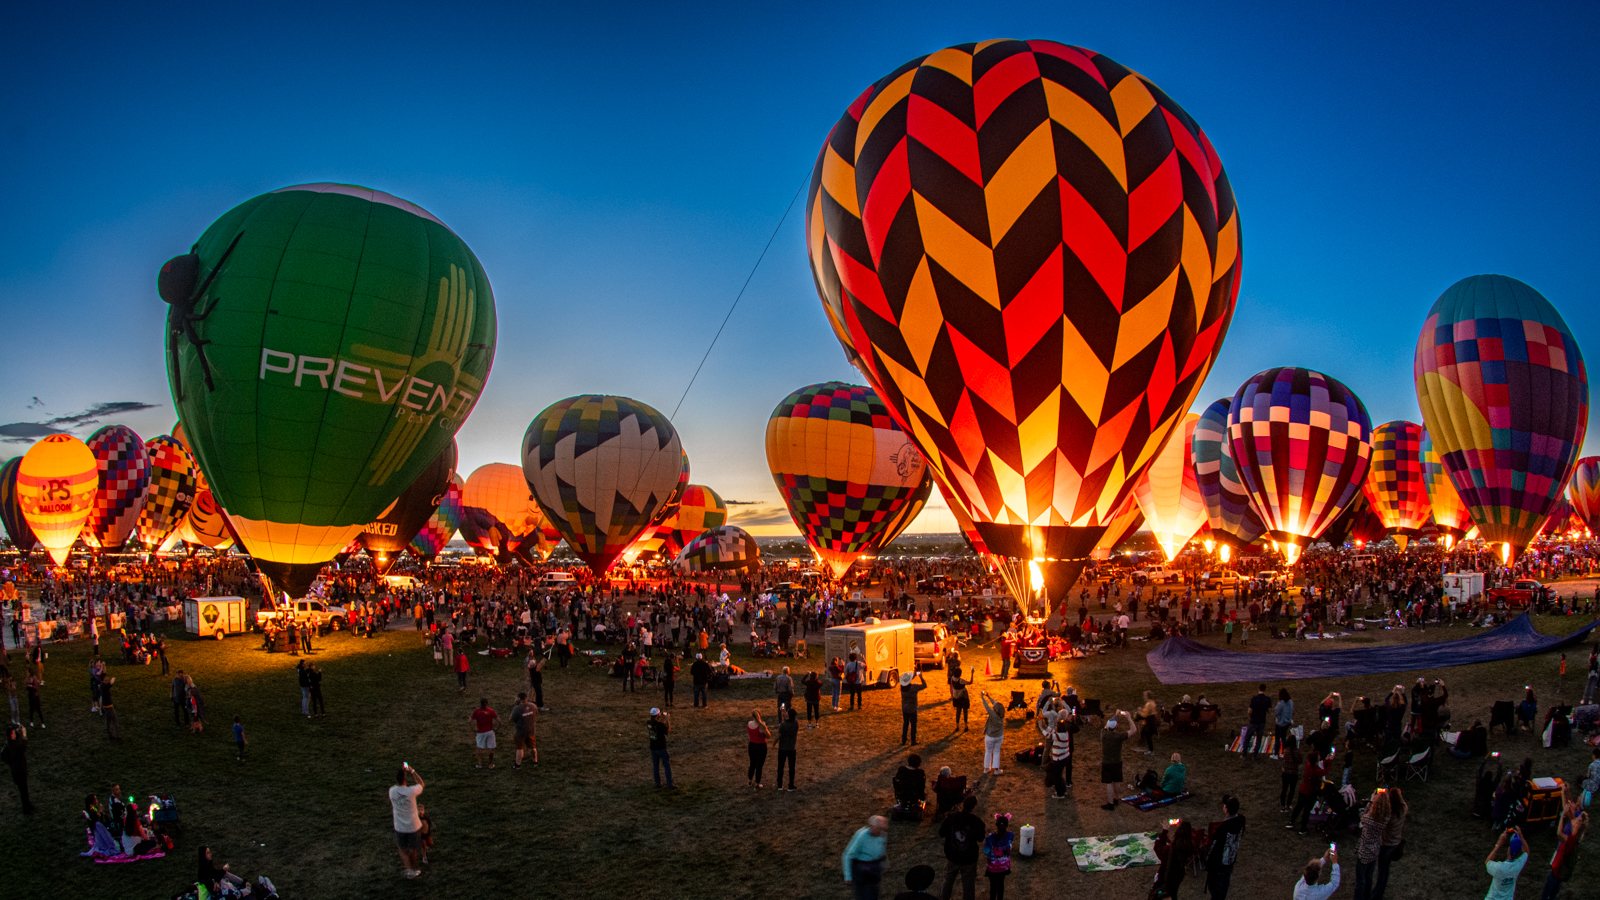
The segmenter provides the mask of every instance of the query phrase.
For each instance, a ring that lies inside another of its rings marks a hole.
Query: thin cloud
[[[724,504],[728,506],[738,506],[749,505],[758,506],[767,505],[762,501],[730,500],[724,500]]]
[[[157,408],[155,404],[133,401],[114,401],[98,403],[81,412],[51,419],[44,422],[23,422],[0,425],[0,443],[28,443],[53,434],[69,433],[70,429],[97,424],[104,418]],[[43,404],[35,396],[29,408]]]
[[[730,510],[729,523],[741,526],[760,526],[790,524],[792,520],[786,508],[772,506],[763,503],[751,502],[742,505],[746,505],[756,507],[747,511],[734,512]]]
[[[13,423],[0,426],[0,441],[11,442],[29,442],[52,434],[65,433],[62,429],[54,428],[44,423]]]
[[[93,424],[106,417],[157,408],[155,404],[133,401],[101,402],[80,413],[55,418],[45,424],[53,426],[60,425],[72,426]]]

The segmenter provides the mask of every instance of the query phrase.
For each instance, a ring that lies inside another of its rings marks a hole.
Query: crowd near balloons
[[[1423,420],[1376,423],[1350,384],[1286,357],[1219,397],[1201,393],[1227,340],[1244,274],[1242,208],[1213,139],[1177,101],[1136,71],[1095,51],[1044,39],[957,44],[903,63],[850,99],[818,150],[805,197],[805,247],[822,313],[862,382],[797,385],[761,423],[772,480],[807,551],[796,562],[771,558],[713,486],[693,480],[691,438],[646,400],[599,393],[535,398],[520,446],[493,448],[500,461],[462,473],[456,436],[491,383],[499,326],[490,274],[455,230],[424,208],[378,189],[333,183],[293,185],[245,200],[199,231],[192,248],[161,265],[150,293],[168,304],[163,359],[179,422],[146,440],[124,425],[45,437],[0,468],[0,521],[20,557],[11,572],[12,651],[35,652],[57,636],[20,628],[23,599],[54,622],[93,616],[96,602],[119,609],[124,657],[168,651],[150,625],[155,611],[192,597],[261,593],[263,610],[310,598],[340,605],[343,628],[416,627],[441,665],[465,666],[478,640],[538,643],[563,669],[589,645],[609,647],[625,689],[664,653],[669,707],[676,664],[696,692],[740,667],[719,644],[760,659],[827,644],[815,684],[776,661],[777,718],[750,720],[750,788],[760,787],[768,737],[794,780],[795,693],[818,713],[880,673],[858,642],[900,619],[947,629],[952,640],[930,660],[964,711],[979,692],[989,737],[1004,735],[1011,686],[985,680],[1041,671],[1046,691],[1026,704],[1056,796],[1068,797],[1074,756],[1098,746],[1110,811],[1130,786],[1158,805],[1185,794],[1181,759],[1158,785],[1123,776],[1123,742],[1153,746],[1157,703],[1090,711],[1050,682],[1050,661],[1098,656],[1138,639],[1182,641],[1226,630],[1226,649],[1243,649],[1253,630],[1321,638],[1378,603],[1377,629],[1456,621],[1501,625],[1522,605],[1577,613],[1588,597],[1547,593],[1509,607],[1484,593],[1541,574],[1550,579],[1591,575],[1600,516],[1600,457],[1581,458],[1590,404],[1584,355],[1554,302],[1508,275],[1471,274],[1416,303],[1412,385]],[[1382,897],[1406,802],[1387,778],[1369,803],[1350,792],[1340,846],[1285,862],[1282,896],[1327,897],[1343,876],[1358,898]],[[970,900],[977,871],[995,900],[1035,846],[1034,826],[973,816],[973,791],[936,797],[950,874]],[[1175,897],[1190,863],[1212,898],[1225,898],[1244,823],[1233,796],[1158,833],[1152,897]],[[894,845],[923,839],[865,806],[828,844],[854,897],[927,897],[937,873],[895,864]],[[1290,808],[1311,810],[1347,736],[1334,713],[1326,737],[1273,737]],[[419,773],[401,761],[391,798],[404,877],[423,873]],[[1569,883],[1596,782],[1566,795],[1544,897]],[[890,552],[936,494],[958,522],[964,547],[921,556]],[[652,708],[647,731],[658,785],[673,788],[671,709]],[[898,668],[882,682],[905,703],[902,743],[916,744],[919,681]],[[546,687],[529,656],[533,712],[517,706],[518,766]],[[894,777],[895,811],[907,810],[923,778],[918,757]],[[267,618],[267,647],[287,625],[290,647],[322,637],[318,625]],[[248,885],[201,864],[222,894],[276,895],[269,879]],[[1470,571],[1487,576],[1473,597],[1446,595],[1440,578]],[[1000,673],[960,664],[960,644],[999,653]],[[1139,530],[1154,541],[1139,575],[1121,562]],[[474,728],[491,765],[494,723],[486,700]],[[1269,811],[1253,809],[1250,843],[1269,848]],[[201,721],[194,683],[174,687],[174,704]],[[852,651],[834,653],[835,625],[865,628]],[[482,565],[445,565],[457,534]],[[989,785],[1013,764],[997,751],[982,767]],[[1440,734],[1393,713],[1395,734]],[[1530,839],[1498,815],[1515,848]],[[1380,562],[1353,561],[1389,539]],[[1397,688],[1408,715],[1424,702]]]

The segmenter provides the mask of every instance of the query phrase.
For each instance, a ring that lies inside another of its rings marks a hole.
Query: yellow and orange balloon
[[[44,546],[57,565],[64,564],[89,517],[98,485],[98,465],[93,453],[83,441],[67,434],[54,434],[39,440],[22,458],[17,477],[17,496],[24,517],[40,544]]]

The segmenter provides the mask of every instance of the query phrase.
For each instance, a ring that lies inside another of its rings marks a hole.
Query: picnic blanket
[[[1159,860],[1154,851],[1157,832],[1142,832],[1100,837],[1069,838],[1074,856],[1081,870],[1085,872],[1112,871],[1138,866],[1159,865]]]
[[[1142,811],[1148,811],[1175,803],[1188,798],[1193,795],[1186,791],[1176,794],[1165,794],[1159,791],[1141,791],[1140,793],[1127,797],[1121,798],[1121,802],[1133,806]]]

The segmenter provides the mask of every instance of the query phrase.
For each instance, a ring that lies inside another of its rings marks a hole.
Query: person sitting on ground
[[[1460,733],[1454,746],[1450,748],[1451,755],[1463,759],[1486,755],[1488,751],[1488,733],[1487,729],[1480,720],[1474,720],[1473,725],[1468,729]]]
[[[1534,690],[1530,686],[1525,688],[1525,699],[1518,705],[1517,713],[1520,724],[1527,731],[1533,731],[1535,719],[1537,715],[1538,704]]]
[[[1171,763],[1164,772],[1160,784],[1161,793],[1168,796],[1174,796],[1184,792],[1186,784],[1186,767],[1181,758],[1181,753],[1172,753]]]

